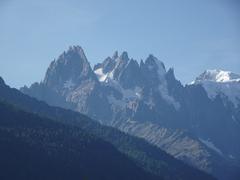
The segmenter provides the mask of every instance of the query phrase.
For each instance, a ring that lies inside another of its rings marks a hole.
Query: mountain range
[[[114,128],[104,126],[84,115],[73,111],[47,105],[48,104],[25,95],[16,89],[10,87],[5,84],[2,78],[0,78],[0,112],[1,116],[0,123],[0,143],[1,151],[0,156],[1,160],[0,165],[0,178],[4,180],[15,179],[88,179],[100,180],[136,179],[163,180],[174,179],[178,180],[185,179],[185,180],[198,179],[214,180],[215,178],[206,173],[200,171],[174,158],[155,146],[148,143],[144,140],[126,134]]]
[[[169,154],[193,167],[197,168],[213,175],[220,179],[230,179],[234,180],[239,178],[240,166],[240,144],[238,139],[240,138],[240,75],[228,71],[218,70],[207,70],[200,75],[191,83],[184,85],[176,79],[173,67],[167,70],[163,62],[152,55],[148,56],[145,61],[141,60],[140,62],[129,57],[127,52],[123,52],[120,56],[117,51],[111,57],[107,57],[102,63],[98,63],[92,68],[84,53],[83,49],[79,46],[71,46],[68,50],[63,52],[56,60],[52,61],[43,80],[38,83],[34,83],[29,87],[24,87],[20,89],[23,93],[52,105],[79,112],[88,116],[104,125],[110,126],[118,129],[128,134],[142,138],[165,151]]]

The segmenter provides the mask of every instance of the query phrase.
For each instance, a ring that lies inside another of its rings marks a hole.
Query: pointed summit
[[[69,50],[76,51],[82,51],[83,53],[83,50],[81,46],[77,45],[72,45],[74,46],[69,46]]]
[[[112,57],[113,60],[114,58],[114,60],[118,58],[119,56],[118,55],[118,51],[115,51]]]
[[[83,50],[80,46],[70,46],[68,50],[61,54],[58,59],[53,61],[50,65],[46,73],[45,80],[44,78],[44,83],[48,86],[54,87],[54,89],[57,89],[64,86],[62,85],[67,83],[70,84],[72,88],[74,83],[78,83],[83,80],[91,78],[92,79],[94,79],[95,74],[94,74],[88,61]]]
[[[147,66],[147,67],[150,71],[153,70],[157,70],[160,76],[161,75],[162,75],[166,73],[165,65],[164,65],[162,61],[158,60],[156,57],[151,54],[150,54],[146,60],[145,61],[145,66]]]
[[[154,63],[160,65],[165,69],[165,66],[163,62],[158,59],[158,58],[151,54],[150,53],[145,62],[145,63],[149,63],[150,64]]]
[[[158,60],[156,57],[151,54],[149,54],[149,55],[145,61],[145,64],[148,65],[155,65]]]
[[[124,51],[119,58],[122,60],[128,61],[129,60],[128,53],[125,51]]]
[[[87,59],[83,49],[81,48],[83,47],[76,45],[78,46],[70,46],[66,54],[75,54],[79,55],[80,58],[87,61]]]
[[[5,83],[2,77],[0,77],[0,85],[5,85]]]
[[[146,59],[156,59],[157,61],[157,59],[153,54],[149,54],[148,58]]]
[[[140,61],[139,67],[140,65],[140,68],[144,67],[144,62],[142,58]]]

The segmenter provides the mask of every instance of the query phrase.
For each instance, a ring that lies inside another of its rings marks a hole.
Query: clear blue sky
[[[206,69],[220,68],[240,73],[240,0],[84,0],[0,0],[0,74],[10,86],[19,88],[25,84],[29,85],[33,82],[42,80],[49,64],[53,59],[58,57],[62,51],[66,50],[71,45],[82,45],[89,60],[92,65],[103,60],[106,57],[112,55],[115,50],[123,51],[124,50],[128,51],[129,56],[138,60],[146,58],[150,52],[165,63],[166,67],[174,67],[177,78],[184,83],[192,81],[197,75]]]

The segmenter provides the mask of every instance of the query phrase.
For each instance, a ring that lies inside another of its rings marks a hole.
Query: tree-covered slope
[[[129,159],[110,144],[100,139],[88,134],[76,127],[55,122],[49,119],[40,117],[39,116],[24,112],[4,103],[0,102],[0,112],[1,116],[0,123],[0,170],[0,180],[19,179],[50,179],[90,179],[101,180],[143,179],[141,180],[150,179],[154,180],[159,179],[163,179],[146,172]]]

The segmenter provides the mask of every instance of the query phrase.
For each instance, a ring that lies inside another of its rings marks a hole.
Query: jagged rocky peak
[[[107,73],[112,71],[114,68],[116,64],[116,61],[113,59],[109,57],[107,58],[106,58],[102,64],[103,73]]]
[[[94,67],[94,71],[101,68],[101,69],[103,73],[107,73],[113,70],[116,64],[116,59],[118,59],[119,58],[118,53],[118,51],[115,51],[112,57],[108,57],[101,63],[96,64]]]
[[[164,63],[151,54],[150,54],[146,60],[145,63],[145,67],[146,65],[148,69],[151,70],[156,70],[159,72],[157,73],[164,74],[166,73],[166,69]]]
[[[114,70],[112,74],[112,78],[116,80],[119,80],[121,73],[123,72],[127,65],[129,61],[128,53],[125,50],[116,60],[116,64],[114,68]]]
[[[142,58],[140,61],[140,67],[143,67],[144,66],[144,62]]]
[[[72,86],[76,83],[78,83],[83,80],[91,78],[92,79],[94,79],[95,74],[94,74],[88,61],[83,50],[80,46],[70,46],[68,50],[63,52],[56,60],[52,61],[46,73],[43,83],[49,87],[60,88],[66,86],[63,84],[66,84],[70,86]]]
[[[114,69],[116,65],[116,60],[110,57],[107,57],[102,63],[98,63],[98,64],[94,66],[94,71],[97,76],[99,81],[101,82],[105,81],[108,77],[111,72],[112,74],[112,72]]]
[[[81,58],[82,59],[87,61],[87,59],[85,55],[84,50],[83,51],[82,47],[78,46],[70,46],[68,52],[68,53],[72,52],[73,53],[77,53]]]
[[[57,60],[57,62],[64,62],[68,63],[72,61],[79,61],[79,60],[83,61],[87,61],[87,59],[85,55],[84,51],[81,46],[70,46],[68,50],[63,52],[59,57]]]
[[[169,68],[169,70],[167,72],[168,75],[173,76],[175,77],[174,70],[174,68],[173,67]]]
[[[124,69],[119,76],[119,81],[122,86],[127,89],[132,89],[136,87],[139,87],[143,85],[143,78],[141,73],[139,64],[136,60],[132,59],[130,59],[128,63]]]
[[[146,62],[141,61],[140,66],[141,69],[146,73],[152,73],[156,74],[156,73],[161,76],[165,75],[166,73],[166,71],[164,63],[156,58],[156,57],[151,54],[150,54],[145,61]]]
[[[115,51],[112,57],[112,59],[116,60],[119,56],[118,55],[118,51]]]
[[[129,59],[128,54],[125,50],[124,53],[123,51],[119,58],[121,60],[128,61]]]
[[[175,73],[174,72],[174,68],[169,68],[169,69],[166,73],[166,78],[171,81],[172,80],[176,80]]]
[[[154,56],[150,54],[145,61],[146,62],[141,61],[140,64],[140,68],[142,73],[147,81],[147,83],[148,83],[152,84],[150,85],[157,84],[164,79],[166,74],[166,70],[164,64]]]
[[[200,76],[196,78],[196,82],[207,81],[222,82],[239,81],[240,81],[240,75],[237,74],[230,71],[218,70],[214,69],[216,70],[207,70],[203,72]]]
[[[5,85],[5,83],[2,77],[0,77],[0,85]]]
[[[117,50],[113,55],[111,59],[111,57],[107,57],[102,63],[95,65],[94,70],[95,73],[100,81],[102,82],[108,79],[111,79],[118,80],[121,73],[125,68],[129,61],[128,53],[124,51],[119,57],[118,52]]]
[[[130,59],[127,52],[126,51],[122,52],[120,56],[119,56],[117,50],[112,57],[110,57],[106,58],[103,62],[98,64],[94,66],[94,71],[100,81],[104,81],[111,79],[122,82],[124,85],[125,87],[126,83],[123,83],[123,82],[130,81],[134,81],[136,82],[132,84],[141,84],[144,80],[145,79],[150,79],[154,77],[153,79],[159,81],[159,79],[163,79],[167,72],[166,71],[164,64],[154,56],[151,53],[146,59],[144,63],[142,59],[140,63],[140,64],[135,60],[134,59]],[[128,88],[129,84],[129,82],[127,86]],[[144,77],[146,76],[147,78]],[[139,79],[142,78],[141,80]]]

